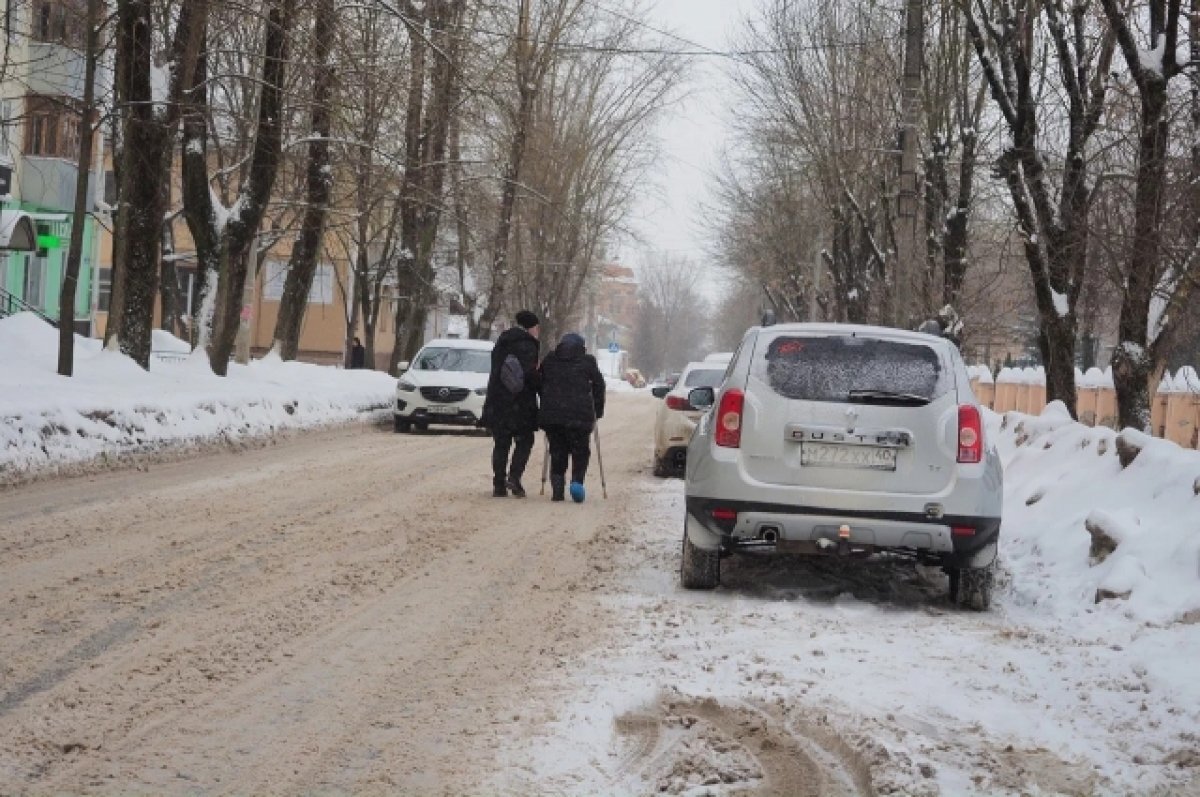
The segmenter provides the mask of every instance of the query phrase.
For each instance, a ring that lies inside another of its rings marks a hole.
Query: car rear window
[[[779,395],[789,399],[832,402],[847,402],[852,392],[873,391],[919,396],[929,400],[938,398],[950,389],[949,377],[937,352],[929,346],[860,336],[779,336],[771,340],[762,356],[755,358],[754,376],[767,384]]]
[[[725,372],[724,368],[719,369],[697,369],[689,372],[685,380],[684,386],[689,388],[702,387],[715,387],[719,385]]]

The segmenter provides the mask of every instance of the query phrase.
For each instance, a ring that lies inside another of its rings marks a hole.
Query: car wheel
[[[680,574],[682,586],[687,589],[712,589],[720,585],[720,556],[719,551],[707,551],[692,544],[685,529],[683,537]]]
[[[996,566],[994,562],[984,567],[946,568],[949,579],[950,601],[958,607],[975,611],[987,611],[990,607],[994,585]]]
[[[409,421],[405,420],[398,416],[394,416],[394,431],[397,433],[405,433],[410,431],[411,425]]]
[[[429,427],[429,422],[421,422],[419,421],[414,423],[415,429],[420,432],[424,432],[428,431]]]

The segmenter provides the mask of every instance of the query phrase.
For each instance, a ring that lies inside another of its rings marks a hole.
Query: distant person
[[[490,430],[494,440],[492,460],[493,476],[493,496],[505,497],[510,493],[519,499],[526,496],[521,480],[531,452],[537,427],[537,406],[539,342],[539,320],[533,312],[523,309],[515,315],[516,325],[501,334],[497,340],[491,356],[491,369],[483,412],[480,424]]]
[[[365,348],[362,344],[360,339],[356,336],[353,340],[350,357],[350,369],[365,369]]]
[[[571,473],[570,495],[578,503],[585,499],[584,482],[590,458],[590,436],[597,420],[603,417],[605,402],[605,383],[594,356],[587,353],[584,340],[579,334],[569,333],[564,335],[555,350],[546,357],[541,366],[541,404],[538,421],[547,436],[550,454],[550,476],[553,501],[564,501],[565,481],[569,458]]]

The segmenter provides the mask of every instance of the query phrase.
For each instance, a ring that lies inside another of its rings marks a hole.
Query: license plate
[[[801,466],[895,471],[897,448],[804,442],[801,446]]]
[[[430,414],[443,415],[456,415],[460,412],[457,406],[429,406],[426,411]]]

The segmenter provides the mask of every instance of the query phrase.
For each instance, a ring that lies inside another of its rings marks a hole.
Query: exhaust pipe
[[[778,530],[774,528],[769,528],[762,531],[761,536],[764,541],[770,544],[776,544],[778,541]]]

